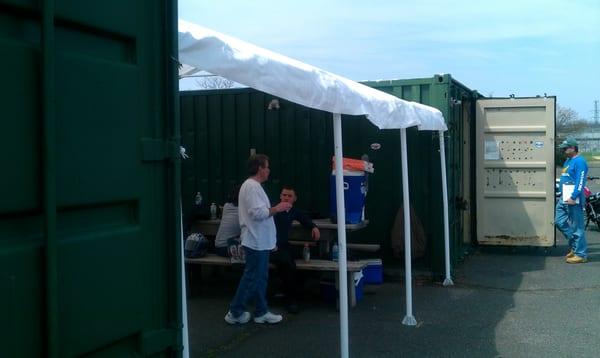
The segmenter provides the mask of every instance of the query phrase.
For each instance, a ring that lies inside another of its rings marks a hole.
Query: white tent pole
[[[446,171],[445,149],[444,140],[444,131],[439,131],[440,159],[441,164],[442,184],[443,203],[444,223],[444,233],[445,255],[445,279],[443,283],[444,286],[449,286],[454,284],[451,278],[450,263],[449,236],[449,225],[448,202],[447,182]]]
[[[189,358],[189,340],[188,329],[187,308],[186,283],[185,274],[184,253],[184,246],[182,242],[181,247],[181,275],[182,285],[181,283],[182,291],[182,325],[183,323],[182,332],[183,349],[182,356],[184,358]],[[180,221],[181,236],[182,240],[185,240],[183,229],[183,213],[181,205],[182,201],[180,199],[180,213],[181,223]]]
[[[346,244],[345,210],[343,177],[343,166],[342,135],[341,114],[334,112],[333,117],[334,141],[335,165],[335,177],[336,195],[338,246],[339,276],[340,334],[340,345],[341,357],[345,358],[349,357],[348,327],[348,296]]]
[[[401,142],[401,153],[403,196],[404,231],[405,247],[405,274],[406,296],[406,315],[402,322],[404,325],[415,326],[417,322],[412,312],[412,284],[411,251],[411,232],[410,211],[409,188],[408,176],[407,153],[406,130],[407,129],[403,128],[400,130]]]

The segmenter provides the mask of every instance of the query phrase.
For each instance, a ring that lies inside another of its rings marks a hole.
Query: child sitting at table
[[[242,259],[239,254],[239,252],[243,253],[243,250],[238,250],[240,245],[240,238],[241,230],[239,222],[238,205],[238,198],[240,189],[240,185],[236,185],[232,189],[222,210],[222,216],[215,240],[215,251],[219,256],[236,258],[238,261]]]

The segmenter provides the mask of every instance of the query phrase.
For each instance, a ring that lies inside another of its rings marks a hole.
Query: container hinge
[[[140,334],[139,349],[140,353],[144,356],[154,355],[158,353],[163,352],[168,349],[179,351],[183,349],[180,331],[173,329],[159,329],[161,330],[145,331]]]
[[[158,161],[162,161],[166,159],[175,160],[180,158],[179,149],[176,145],[174,141],[166,141],[162,139],[148,138],[141,138],[142,152],[142,160],[147,162]]]

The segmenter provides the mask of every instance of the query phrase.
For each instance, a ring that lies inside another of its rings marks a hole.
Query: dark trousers
[[[224,257],[229,257],[229,251],[227,246],[225,247],[215,247],[215,251],[217,255]]]
[[[293,302],[297,300],[299,295],[298,292],[298,284],[296,266],[292,253],[288,245],[284,247],[279,247],[277,251],[271,253],[270,258],[270,262],[276,266],[276,270],[278,275],[282,281],[283,287],[283,292],[287,301],[289,302]]]

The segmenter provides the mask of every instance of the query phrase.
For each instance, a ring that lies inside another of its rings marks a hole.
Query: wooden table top
[[[333,230],[337,230],[337,223],[332,223],[330,219],[315,219],[313,221],[318,228],[321,229]],[[369,220],[365,220],[361,222],[354,224],[346,224],[346,230],[351,231],[358,230],[364,228],[369,224]],[[198,220],[197,223],[201,225],[214,226],[218,227],[220,223],[221,219],[211,219],[207,220]],[[300,226],[302,225],[294,220],[292,227]]]

